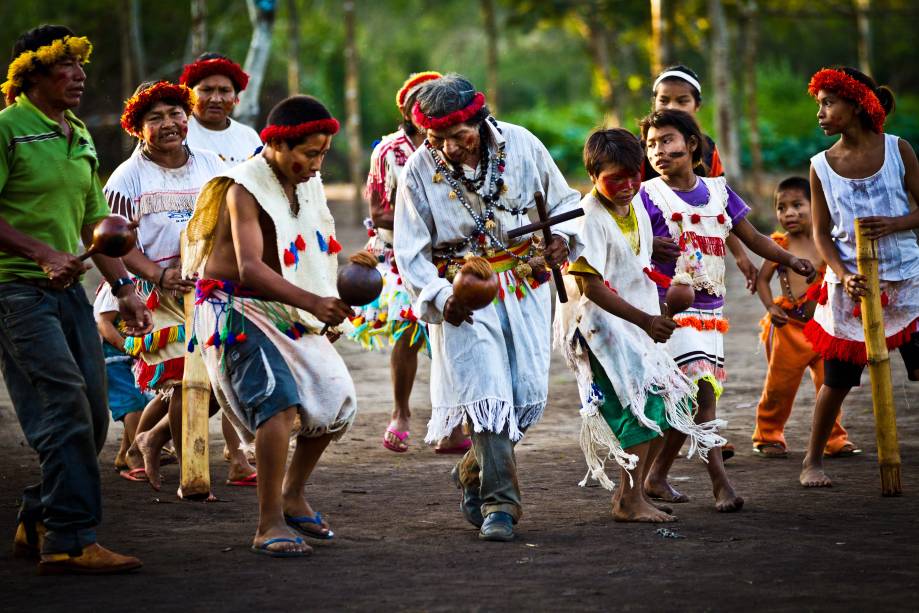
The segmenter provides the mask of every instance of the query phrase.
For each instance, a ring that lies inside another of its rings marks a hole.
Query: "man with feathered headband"
[[[231,166],[244,161],[253,155],[258,147],[262,144],[257,132],[250,127],[231,118],[230,114],[239,101],[239,94],[248,86],[249,76],[238,64],[221,54],[210,52],[201,55],[192,63],[184,67],[179,83],[195,91],[196,99],[188,125],[188,145],[194,148],[213,151]]]
[[[23,34],[15,43],[3,91],[8,106],[0,115],[0,366],[25,437],[38,454],[42,473],[41,483],[25,488],[14,545],[16,557],[40,557],[39,573],[120,573],[142,566],[138,559],[109,551],[96,543],[95,529],[102,517],[98,454],[104,445],[109,421],[104,359],[91,307],[79,282],[86,267],[76,255],[80,241],[89,246],[95,226],[109,214],[97,173],[98,160],[90,133],[72,111],[81,101],[86,77],[83,67],[93,50],[89,40],[62,26],[44,25]],[[97,255],[92,258],[117,297],[118,309],[129,333],[141,336],[151,330],[151,315],[134,292],[134,286],[121,260]]]
[[[387,345],[392,346],[391,363],[394,402],[391,420],[384,433],[382,443],[385,448],[398,453],[407,451],[411,412],[409,401],[418,365],[418,352],[427,345],[427,326],[416,318],[411,308],[411,298],[401,281],[392,250],[395,195],[400,177],[408,159],[426,138],[425,132],[412,120],[412,108],[419,92],[425,85],[441,76],[439,72],[427,71],[411,74],[396,94],[396,105],[402,117],[402,124],[399,130],[383,137],[373,150],[365,193],[370,206],[371,217],[366,223],[370,237],[366,248],[377,256],[380,261],[378,268],[385,280],[383,294],[373,303],[356,309],[355,331],[351,337],[370,349],[379,349]],[[439,441],[435,447],[435,453],[464,453],[471,444],[459,426],[450,437]]]
[[[302,557],[312,552],[301,536],[327,540],[335,534],[304,497],[304,485],[327,445],[347,432],[356,414],[354,386],[344,362],[323,333],[325,325],[337,326],[354,313],[336,294],[338,241],[318,171],[340,126],[318,99],[296,95],[277,104],[268,115],[268,125],[260,134],[265,146],[261,152],[210,181],[202,189],[186,231],[185,276],[197,275],[195,327],[187,347],[202,351],[212,387],[222,391],[242,428],[255,435],[258,472],[259,524],[251,547],[254,552],[275,557]],[[289,468],[285,472],[288,444],[293,437],[297,445]]]
[[[408,160],[397,193],[394,229],[395,258],[405,286],[414,297],[413,312],[428,325],[432,354],[431,392],[433,409],[426,440],[435,443],[465,421],[472,430],[473,447],[454,469],[454,478],[464,491],[462,509],[468,521],[481,528],[480,539],[505,541],[514,538],[513,526],[522,514],[513,447],[527,429],[538,421],[546,407],[550,353],[551,300],[545,264],[556,265],[565,261],[576,226],[570,222],[552,226],[553,239],[547,246],[532,239],[510,241],[506,232],[529,223],[527,212],[534,207],[536,192],[543,193],[550,215],[576,209],[581,196],[569,187],[545,147],[525,128],[494,120],[485,104],[485,96],[463,77],[452,73],[425,85],[412,109],[415,122],[426,129],[427,141]],[[500,280],[499,299],[473,314],[455,299],[451,282],[466,256],[484,256]]]

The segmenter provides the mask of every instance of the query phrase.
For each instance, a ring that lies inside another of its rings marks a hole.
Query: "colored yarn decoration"
[[[323,252],[328,252],[328,246],[326,242],[321,233],[317,229],[316,234],[319,249]]]
[[[716,218],[718,222],[718,223],[723,224],[726,222],[726,216],[723,214],[718,214]]]
[[[673,212],[671,215],[671,220],[675,222],[681,222],[683,218],[682,214],[678,212]]]
[[[696,213],[692,213],[694,214],[691,214],[690,219],[691,223],[696,224],[700,223],[701,219],[700,215]]]
[[[333,235],[330,235],[328,241],[328,251],[330,255],[338,254],[342,249],[341,244],[335,239]]]
[[[149,310],[154,311],[158,308],[160,304],[159,295],[158,291],[153,290],[148,297],[146,301],[146,306]]]
[[[302,236],[303,235],[298,234],[293,244],[295,248],[299,251],[305,251],[306,247],[306,243]]]
[[[643,271],[647,277],[657,285],[665,289],[670,287],[672,279],[666,275],[658,271],[651,268],[645,267]]]

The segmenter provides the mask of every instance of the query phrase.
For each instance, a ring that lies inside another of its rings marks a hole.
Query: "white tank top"
[[[885,134],[885,156],[883,165],[874,175],[861,179],[852,179],[840,176],[827,163],[825,150],[811,158],[812,165],[821,183],[833,225],[831,232],[835,245],[847,270],[857,272],[855,241],[855,219],[870,216],[898,217],[911,213],[904,183],[905,169],[898,147],[899,136]],[[919,246],[915,232],[904,231],[883,237],[879,241],[879,278],[888,281],[898,281],[919,276]],[[836,283],[840,281],[831,268],[827,270],[826,281]]]

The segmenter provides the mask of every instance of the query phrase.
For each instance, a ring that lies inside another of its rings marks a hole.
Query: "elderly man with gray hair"
[[[428,323],[432,355],[431,389],[432,409],[426,440],[433,443],[449,435],[453,428],[464,422],[472,433],[473,447],[453,469],[454,482],[464,491],[461,508],[466,519],[480,529],[480,539],[506,542],[514,538],[514,527],[522,513],[513,447],[527,429],[539,420],[546,406],[550,357],[551,297],[546,266],[563,263],[574,246],[576,226],[570,222],[553,226],[551,243],[541,245],[535,236],[511,242],[506,233],[529,223],[528,213],[534,206],[536,192],[543,194],[550,214],[554,215],[577,208],[580,194],[569,187],[543,144],[524,128],[495,120],[485,104],[485,96],[461,75],[450,74],[426,85],[412,110],[414,122],[426,129],[427,140],[408,160],[398,189],[394,228],[396,261],[404,283],[413,298],[414,315]],[[474,314],[453,296],[452,279],[468,255],[485,257],[501,283],[497,300]]]

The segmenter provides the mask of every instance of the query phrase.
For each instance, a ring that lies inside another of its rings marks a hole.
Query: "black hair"
[[[74,32],[65,26],[59,25],[43,24],[20,35],[13,45],[11,56],[11,62],[24,52],[36,50],[66,36],[74,36]],[[30,74],[38,73],[47,74],[49,68],[38,62],[33,62],[34,69],[30,71]],[[26,75],[23,79],[21,91],[27,91],[32,85]]]
[[[401,124],[400,122],[401,127],[407,136],[411,137],[420,132],[411,119],[412,109],[419,95],[426,83],[422,83],[414,88],[405,98],[403,104],[403,116]]]
[[[666,109],[653,112],[641,120],[640,124],[642,141],[646,141],[648,132],[651,127],[658,129],[665,127],[673,127],[682,134],[688,146],[690,139],[694,138],[697,144],[696,148],[692,153],[693,166],[704,165],[703,161],[708,143],[694,117],[686,112],[673,109]]]
[[[296,95],[287,98],[276,104],[269,113],[267,119],[267,125],[288,126],[295,126],[307,122],[334,118],[324,104],[314,97],[307,95]],[[303,137],[283,140],[289,148],[293,148],[304,142],[311,135],[304,135]]]
[[[676,76],[669,76],[664,78],[661,82],[678,82],[689,86],[697,107],[701,105],[702,101],[701,92],[693,85],[689,82]],[[684,65],[678,64],[664,69],[655,79],[656,80],[660,75],[670,71],[684,73],[699,82],[702,82],[698,75],[692,70]],[[656,86],[651,93],[652,101],[656,96]]]
[[[639,173],[641,169],[644,153],[637,137],[627,130],[620,128],[596,130],[590,135],[585,143],[583,151],[583,160],[585,168],[591,177],[597,177],[606,165],[615,164],[632,173]]]
[[[894,112],[896,105],[894,95],[891,89],[886,86],[878,86],[874,79],[853,67],[843,66],[838,69],[866,86],[876,95],[887,116]],[[860,109],[859,116],[865,126],[873,129],[873,122],[864,109]]]
[[[230,60],[229,56],[215,52],[204,52],[197,57],[194,61],[204,61],[218,59]]]
[[[811,189],[809,180],[799,176],[793,176],[784,179],[778,184],[775,190],[774,199],[777,198],[779,192],[791,190],[800,190],[809,202],[811,199]]]

